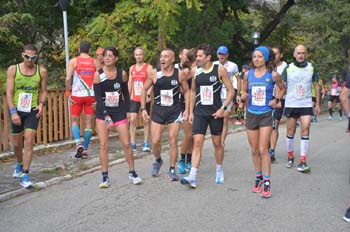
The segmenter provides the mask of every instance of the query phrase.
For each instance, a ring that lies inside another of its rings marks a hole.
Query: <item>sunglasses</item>
[[[27,54],[23,54],[23,56],[25,59],[29,59],[33,61],[37,59],[38,56],[37,55],[33,55],[33,56]]]

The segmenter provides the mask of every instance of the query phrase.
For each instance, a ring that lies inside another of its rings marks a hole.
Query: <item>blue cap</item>
[[[242,67],[242,69],[249,69],[249,68],[248,64],[244,64]]]
[[[218,53],[226,55],[229,54],[228,48],[225,46],[220,46],[219,48],[218,46],[217,53]]]
[[[260,46],[254,49],[256,50],[253,51],[258,51],[262,52],[263,55],[266,63],[267,62],[269,61],[269,49],[267,47],[263,46]]]

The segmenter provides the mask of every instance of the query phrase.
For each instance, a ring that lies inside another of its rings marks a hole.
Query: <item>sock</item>
[[[309,137],[307,136],[303,136],[301,137],[300,150],[300,161],[305,161],[306,159],[306,155],[308,154],[309,144]]]
[[[104,172],[102,172],[103,181],[106,181],[108,177],[108,171]]]
[[[23,169],[22,172],[24,174],[29,174],[29,170],[27,170]]]
[[[262,180],[263,179],[262,174],[262,173],[263,172],[260,171],[256,172],[256,180]]]
[[[181,154],[181,161],[184,161],[185,163],[186,158],[186,154],[182,153]]]
[[[294,136],[288,136],[287,134],[286,141],[287,149],[288,153],[288,157],[289,157],[293,156],[294,144]]]
[[[157,159],[156,158],[156,162],[160,163],[162,160],[161,158]]]
[[[191,178],[195,180],[196,178],[197,173],[198,169],[193,167],[192,167],[189,175]]]
[[[329,113],[330,116],[334,116],[332,115],[333,113],[333,112],[332,108],[329,108],[328,112],[329,110]]]
[[[218,165],[217,163],[216,168],[217,173],[218,171],[222,171],[222,165]]]
[[[77,125],[73,125],[72,127],[72,131],[74,140],[76,143],[77,145],[80,141],[80,127]]]
[[[265,175],[263,176],[264,182],[265,183],[266,181],[270,181],[270,176],[269,175]]]
[[[175,172],[175,167],[170,166],[169,171],[169,172],[173,172],[171,171]]]
[[[89,145],[92,134],[92,129],[85,129],[84,132],[84,149],[87,150],[88,150]]]
[[[342,111],[342,109],[339,109],[339,116],[342,117],[343,116]]]
[[[129,175],[135,178],[138,176],[136,172],[134,171],[136,170],[130,170],[129,173]]]
[[[185,160],[189,163],[191,163],[191,159],[192,155],[191,153],[187,153],[187,160]]]

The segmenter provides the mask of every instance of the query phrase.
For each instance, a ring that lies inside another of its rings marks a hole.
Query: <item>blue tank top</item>
[[[269,101],[271,101],[273,97],[273,91],[275,82],[274,82],[272,77],[272,73],[267,71],[262,77],[257,78],[254,74],[254,69],[250,69],[248,73],[248,92],[249,98],[248,107],[248,111],[255,114],[263,114],[273,109],[269,106]]]

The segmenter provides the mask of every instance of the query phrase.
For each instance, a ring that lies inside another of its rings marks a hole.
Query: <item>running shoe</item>
[[[192,168],[191,161],[187,161],[185,165],[186,171],[188,171],[188,173],[191,169]]]
[[[76,151],[75,158],[82,158],[83,154],[84,148],[81,144],[78,144],[76,147]]]
[[[153,177],[155,177],[159,175],[159,172],[161,167],[163,163],[163,162],[161,159],[160,162],[156,161],[153,163],[152,174]]]
[[[144,142],[143,147],[143,152],[151,152],[151,150],[149,144],[146,142]]]
[[[137,151],[137,147],[135,143],[131,143],[131,147],[133,152],[136,152]]]
[[[253,188],[252,187],[252,192],[256,193],[260,193],[262,191],[262,187],[263,183],[262,179],[258,179],[260,180],[255,180],[255,184]]]
[[[108,188],[110,186],[110,182],[109,177],[105,177],[105,179],[104,177],[100,185],[99,184],[99,188]]]
[[[135,185],[141,184],[142,183],[142,179],[135,173],[129,173],[129,179],[133,181],[131,182]]]
[[[294,157],[288,157],[287,168],[289,168],[293,167],[294,161]]]
[[[87,159],[88,157],[88,151],[84,149],[84,151],[82,153],[82,157],[80,158],[84,159]]]
[[[176,169],[171,168],[173,169],[170,169],[169,173],[169,177],[171,181],[178,181],[179,179],[179,178],[176,173],[175,170]]]
[[[343,217],[344,221],[349,222],[350,222],[350,206],[346,211],[344,216]]]
[[[343,117],[341,116],[339,116],[339,120],[342,121],[343,119]]]
[[[219,184],[223,184],[224,182],[224,171],[221,169],[220,169],[216,171],[216,183]]]
[[[21,164],[17,164],[15,169],[13,173],[13,177],[16,178],[21,177],[23,169],[23,165]]]
[[[25,173],[24,172],[21,176],[21,180],[20,185],[25,188],[29,188],[33,186],[33,184],[30,180],[29,175]]]
[[[196,180],[191,178],[190,176],[184,176],[186,177],[182,177],[181,180],[181,184],[185,185],[189,185],[191,188],[195,188],[197,187],[196,182]]]
[[[185,174],[186,173],[185,160],[180,160],[178,163],[178,173],[181,174]]]
[[[276,161],[275,156],[275,152],[274,151],[270,149],[269,152],[271,158],[271,162],[274,163]]]
[[[300,162],[297,167],[297,169],[299,172],[308,173],[312,170],[311,169],[307,164],[306,162]]]
[[[271,181],[265,181],[263,185],[263,189],[261,193],[261,197],[265,198],[269,198],[271,197],[270,182]]]
[[[333,116],[330,116],[326,119],[330,120],[333,120]]]

